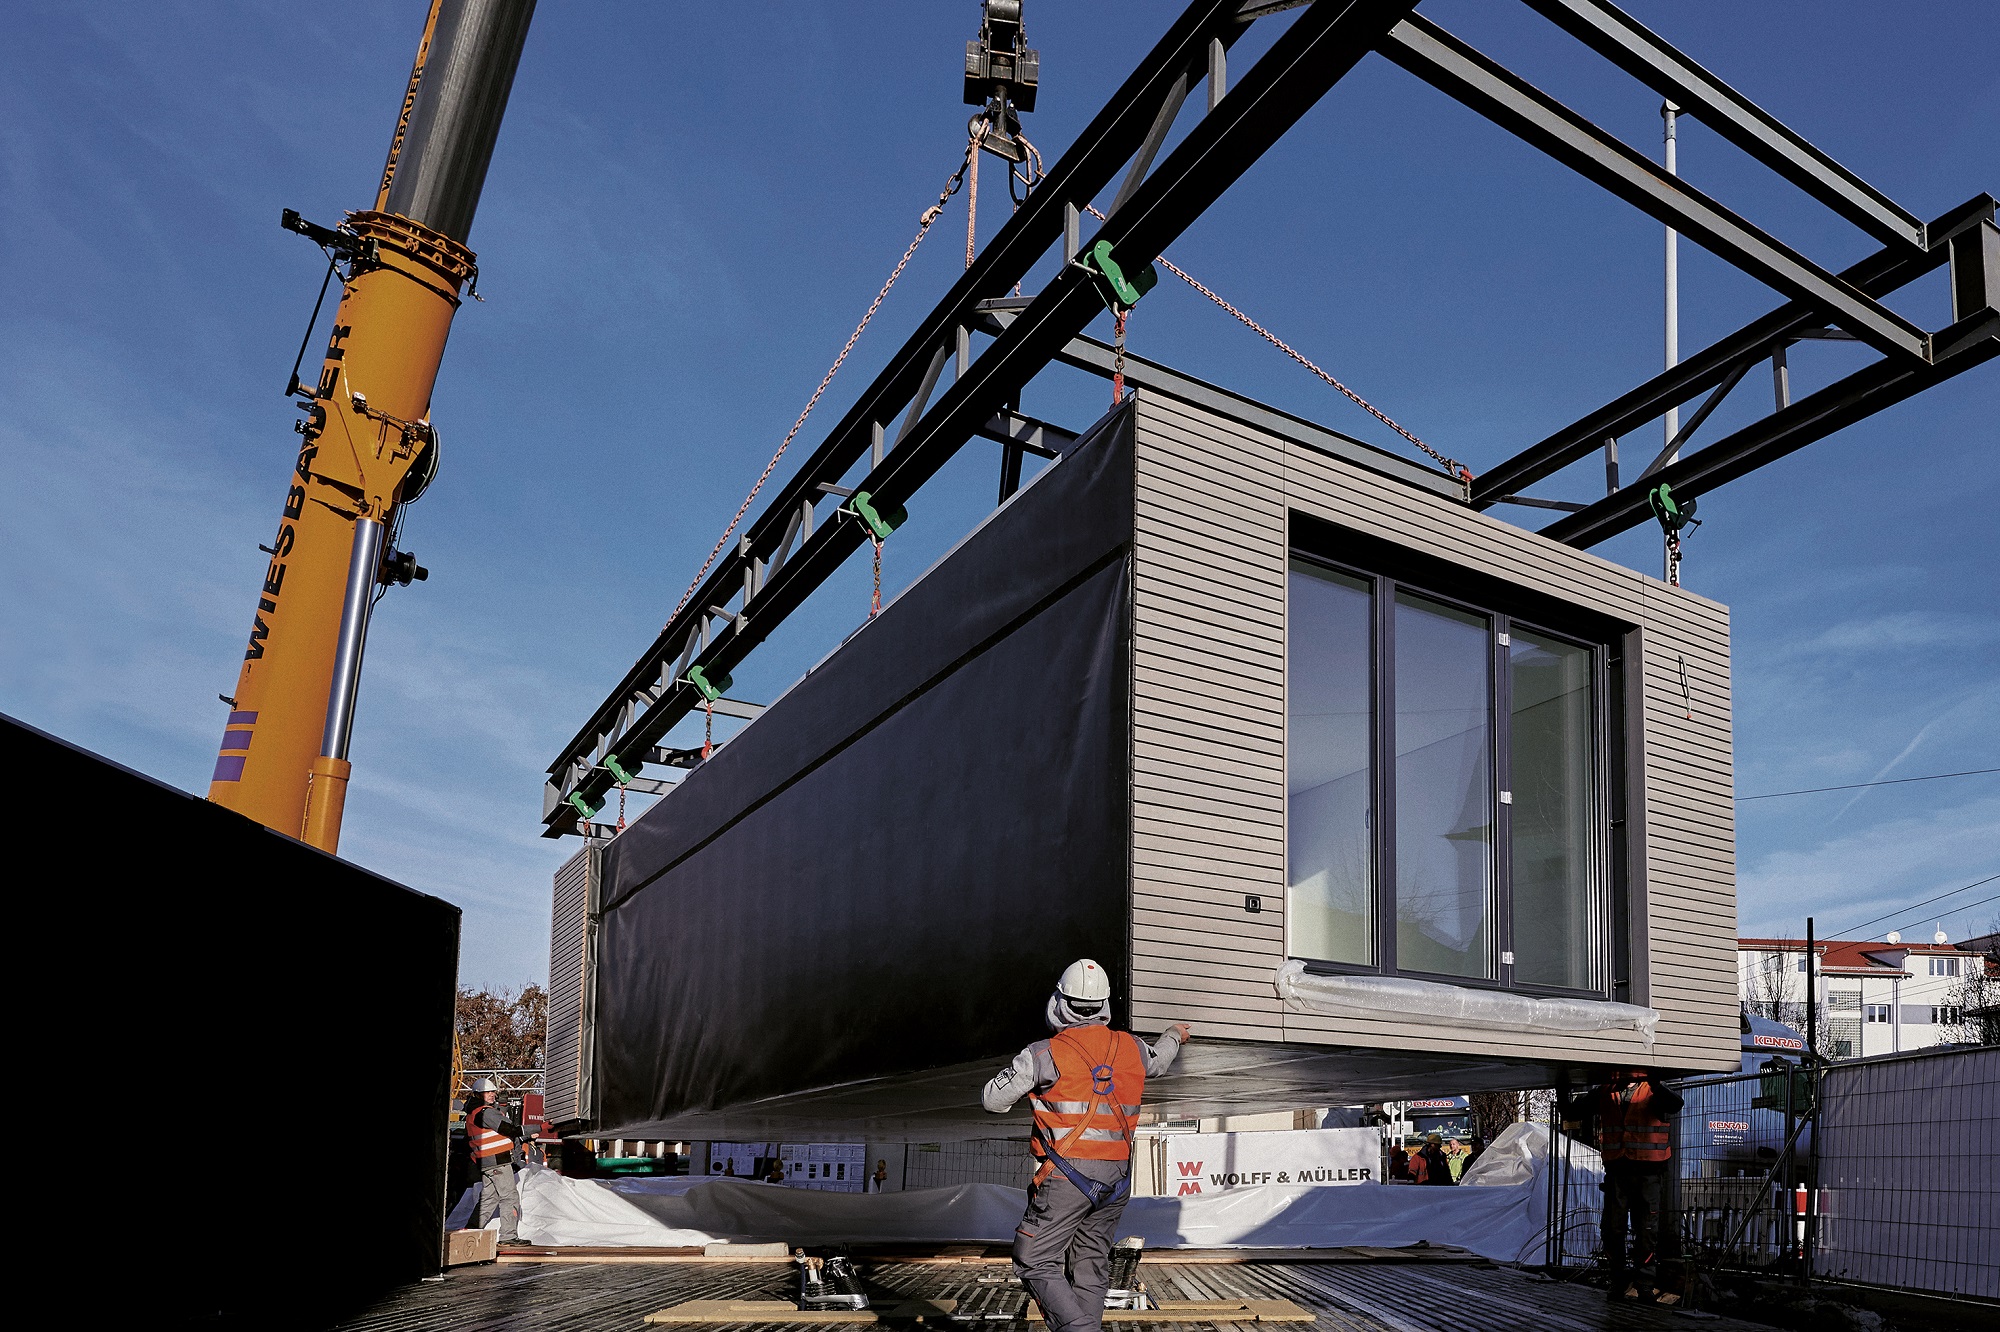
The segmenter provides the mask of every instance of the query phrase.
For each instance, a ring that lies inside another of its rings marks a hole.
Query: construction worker
[[[1153,1044],[1110,1027],[1110,981],[1099,964],[1083,958],[1064,970],[1044,1014],[1052,1035],[1025,1048],[983,1088],[982,1103],[989,1113],[1007,1113],[1023,1094],[1031,1096],[1034,1124],[1030,1146],[1039,1163],[1013,1249],[1015,1271],[1042,1308],[1050,1332],[1098,1332],[1109,1282],[1109,1256],[1129,1190],[1131,1146],[1146,1078],[1166,1071],[1190,1036],[1186,1023],[1174,1023]]]
[[[1604,1203],[1601,1230],[1612,1299],[1645,1300],[1666,1304],[1678,1304],[1678,1295],[1663,1294],[1656,1285],[1658,1222],[1664,1177],[1671,1155],[1671,1118],[1684,1104],[1682,1096],[1656,1083],[1647,1068],[1620,1069],[1610,1081],[1594,1089],[1573,1105],[1571,1114],[1595,1119],[1597,1145],[1605,1162]],[[1627,1261],[1628,1221],[1631,1252]]]
[[[481,1189],[477,1224],[484,1229],[497,1213],[500,1218],[500,1244],[518,1244],[519,1206],[513,1167],[513,1147],[524,1135],[521,1126],[508,1118],[506,1108],[498,1104],[499,1090],[490,1078],[479,1078],[471,1088],[478,1101],[467,1119],[467,1134],[472,1155],[480,1170]]]
[[[1434,1132],[1427,1136],[1424,1146],[1413,1158],[1413,1169],[1418,1171],[1418,1183],[1431,1185],[1451,1185],[1456,1182],[1450,1170],[1449,1161],[1442,1146],[1442,1134]]]

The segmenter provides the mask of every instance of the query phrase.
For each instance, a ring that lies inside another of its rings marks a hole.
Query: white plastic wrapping
[[[1460,1186],[1506,1187],[1531,1183],[1542,1178],[1548,1155],[1549,1130],[1546,1124],[1516,1123],[1503,1129],[1472,1164],[1466,1168],[1460,1180]],[[1594,1186],[1604,1175],[1602,1157],[1595,1149],[1573,1141],[1564,1143],[1569,1155],[1568,1178],[1576,1185]]]
[[[1310,974],[1301,961],[1289,960],[1277,970],[1276,991],[1286,1006],[1296,1011],[1331,1017],[1384,1018],[1435,1025],[1469,1033],[1498,1033],[1528,1030],[1567,1036],[1626,1029],[1635,1032],[1650,1050],[1660,1014],[1652,1008],[1601,1000],[1545,998],[1398,977]]]
[[[698,1177],[582,1181],[532,1166],[521,1175],[521,1235],[529,1244],[695,1246],[720,1241],[781,1241],[796,1245],[868,1242],[1010,1242],[1027,1201],[1023,1190],[992,1184],[973,1184],[881,1194],[847,1194],[800,1190],[748,1180]],[[1451,1245],[1503,1262],[1538,1262],[1547,1219],[1548,1130],[1542,1125],[1513,1125],[1498,1136],[1458,1187],[1374,1184],[1346,1187],[1267,1185],[1208,1196],[1133,1198],[1126,1207],[1120,1234],[1144,1237],[1149,1247],[1301,1247]],[[1586,1190],[1602,1170],[1595,1152],[1571,1145],[1571,1181]]]

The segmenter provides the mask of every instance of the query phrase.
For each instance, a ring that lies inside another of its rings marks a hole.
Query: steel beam
[[[1478,475],[1470,489],[1473,506],[1484,509],[1502,497],[1526,488],[1598,450],[1606,439],[1619,437],[1719,384],[1739,364],[1767,356],[1776,343],[1811,336],[1826,317],[1805,302],[1791,302],[1764,316],[1518,454]],[[1997,203],[1992,196],[1982,194],[1927,224],[1932,248],[1916,253],[1899,246],[1886,248],[1843,271],[1840,278],[1873,296],[1882,296],[1945,264],[1950,241],[1984,224],[1990,227]]]
[[[1458,501],[1465,498],[1465,484],[1458,478],[1202,380],[1128,351],[1125,366],[1126,383],[1136,388],[1155,390],[1284,438],[1293,439],[1354,464]],[[1057,362],[1109,379],[1113,372],[1114,349],[1098,340],[1079,334],[1056,355]]]
[[[1941,349],[1950,349],[1934,364],[1914,364],[1894,358],[1880,360],[1785,408],[1661,469],[1650,480],[1671,485],[1677,495],[1698,496],[2000,355],[2000,311],[1987,310],[1936,334]],[[1542,535],[1583,549],[1652,520],[1644,487],[1634,486],[1597,502],[1540,530]]]
[[[970,321],[979,299],[999,296],[1061,235],[1063,202],[1091,198],[1137,149],[1180,75],[1206,61],[1209,36],[1232,41],[1237,33],[1233,4],[1197,1],[1148,57],[814,454],[751,528],[745,547],[758,552],[781,536],[790,502],[815,492],[827,477],[838,477],[866,451],[871,424],[910,399],[930,355],[954,326]],[[1276,42],[1216,112],[1204,118],[1097,235],[1128,252],[1153,255],[1170,243],[1412,8],[1415,0],[1318,0]],[[1102,309],[1086,273],[1072,265],[1062,270],[1001,337],[982,352],[860,486],[892,505],[907,499]],[[613,782],[588,756],[608,752],[623,762],[642,756],[694,705],[693,688],[677,680],[632,725],[620,725],[622,703],[652,681],[695,619],[685,611],[671,623],[550,769],[548,836],[571,830],[577,816],[563,799],[573,792],[593,803]],[[805,541],[733,620],[717,631],[695,659],[707,672],[725,672],[841,565],[862,541],[857,523],[831,520]],[[720,562],[689,605],[724,602],[740,585],[741,551]]]
[[[559,802],[574,787],[568,778],[605,738],[619,732],[617,712],[623,701],[656,677],[696,625],[700,607],[723,603],[741,587],[743,563],[767,554],[781,543],[789,516],[820,494],[821,483],[837,482],[858,459],[869,454],[877,425],[892,418],[914,398],[933,356],[957,325],[967,323],[980,299],[1004,295],[1062,235],[1065,211],[1097,196],[1142,145],[1163,104],[1192,69],[1206,70],[1211,39],[1230,46],[1243,31],[1236,0],[1194,0],[952,287],[749,528],[746,547],[719,558],[709,575],[549,768],[558,810],[549,820],[549,836],[568,829],[575,819]],[[801,561],[797,554],[783,566],[788,573]],[[601,787],[602,771],[584,782]]]
[[[1924,223],[1618,8],[1601,0],[1523,0],[1530,7],[1662,95],[1883,243],[1919,249],[1927,246]]]
[[[1000,443],[1017,451],[1023,451],[1047,459],[1061,458],[1075,443],[1077,436],[1071,432],[1011,410],[1003,410],[977,429],[980,436]]]
[[[1832,321],[1889,355],[1927,361],[1930,347],[1921,329],[1719,204],[1429,21],[1414,16],[1396,25],[1382,45],[1383,54],[1413,74],[1515,134],[1567,166],[1780,291],[1825,312]]]

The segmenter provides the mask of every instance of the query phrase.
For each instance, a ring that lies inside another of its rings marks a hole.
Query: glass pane
[[[1488,915],[1491,894],[1492,756],[1490,709],[1491,644],[1488,618],[1399,592],[1395,612],[1395,731],[1397,970],[1490,978]]]
[[[1368,582],[1295,563],[1290,578],[1288,625],[1287,744],[1288,802],[1288,917],[1291,954],[1305,958],[1363,964],[1374,962],[1373,864],[1370,835],[1371,783],[1371,597]]]
[[[1508,652],[1511,681],[1511,847],[1514,977],[1520,983],[1595,989],[1596,913],[1594,834],[1592,661],[1590,650],[1516,629]]]

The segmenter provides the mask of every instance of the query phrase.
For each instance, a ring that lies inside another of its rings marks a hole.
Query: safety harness
[[[1143,1091],[1145,1060],[1136,1036],[1093,1027],[1067,1029],[1050,1038],[1050,1054],[1058,1076],[1046,1093],[1034,1095],[1034,1145],[1044,1161],[1035,1183],[1045,1182],[1051,1167],[1062,1174],[1083,1196],[1093,1212],[1129,1195],[1129,1174],[1112,1184],[1089,1179],[1064,1156],[1082,1143],[1106,1143],[1101,1159],[1130,1159],[1130,1144]],[[1116,1068],[1123,1035],[1136,1062],[1131,1072],[1139,1085],[1127,1089],[1132,1103],[1122,1102]],[[1100,1054],[1089,1050],[1085,1033],[1101,1031],[1110,1040]],[[1089,1100],[1058,1100],[1059,1095],[1078,1096],[1087,1076]],[[1065,1053],[1079,1062],[1076,1068],[1065,1068]],[[1119,1156],[1108,1155],[1111,1141],[1120,1144]],[[1054,1134],[1067,1123],[1058,1141]]]

